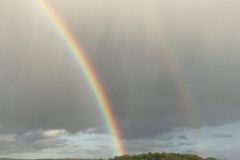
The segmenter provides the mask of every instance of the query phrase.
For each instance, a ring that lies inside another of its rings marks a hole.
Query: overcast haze
[[[230,160],[237,160],[239,148],[240,120],[240,31],[239,8],[240,2],[233,0],[195,0],[172,1],[156,0],[133,0],[127,1],[99,0],[48,0],[49,4],[55,9],[79,44],[88,58],[101,84],[112,107],[113,114],[118,124],[124,145],[128,154],[135,154],[145,152],[175,152],[197,154],[204,157],[212,156],[218,158],[226,158]],[[26,0],[19,1],[7,0],[0,0],[0,157],[27,158],[87,157],[94,158],[115,156],[111,140],[95,98],[81,70],[64,40],[36,1]]]

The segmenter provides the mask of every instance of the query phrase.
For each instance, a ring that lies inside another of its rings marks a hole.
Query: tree
[[[218,159],[211,157],[209,157],[204,160],[216,160]]]

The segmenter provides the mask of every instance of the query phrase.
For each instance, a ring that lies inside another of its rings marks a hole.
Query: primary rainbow
[[[113,114],[111,110],[111,107],[106,97],[102,87],[95,74],[88,60],[83,51],[67,27],[55,11],[53,7],[52,7],[44,0],[38,0],[39,4],[45,13],[49,18],[64,40],[70,49],[78,64],[87,80],[92,91],[93,92],[98,103],[103,117],[110,134],[111,134],[112,139],[116,155],[122,155],[125,153],[118,127]]]

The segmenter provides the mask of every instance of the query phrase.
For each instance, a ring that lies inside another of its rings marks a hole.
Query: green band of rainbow
[[[44,0],[38,0],[40,6],[48,17],[54,26],[60,34],[70,49],[78,64],[87,80],[92,91],[93,92],[98,103],[103,117],[110,134],[111,134],[112,139],[115,150],[116,155],[122,155],[125,153],[123,145],[121,142],[121,138],[118,127],[112,113],[110,104],[109,104],[107,99],[101,86],[90,64],[79,45],[76,41],[73,36],[70,32],[69,30],[61,19],[51,6]]]

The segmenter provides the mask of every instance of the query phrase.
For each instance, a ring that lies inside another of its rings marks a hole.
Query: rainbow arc
[[[111,110],[111,107],[107,99],[103,89],[95,73],[90,64],[90,63],[82,49],[73,36],[68,28],[54,9],[53,7],[44,0],[38,0],[39,4],[42,9],[50,20],[61,36],[70,49],[72,54],[75,58],[87,81],[91,89],[94,94],[104,120],[109,132],[111,135],[116,155],[123,155],[125,152],[123,145],[121,141],[121,138],[117,124],[113,114]]]

